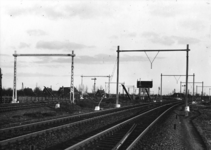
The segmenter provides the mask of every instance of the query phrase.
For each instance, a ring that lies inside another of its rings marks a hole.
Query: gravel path
[[[190,119],[194,114],[190,113],[188,118],[184,116],[184,112],[182,107],[178,107],[177,109],[168,114],[165,118],[167,118],[168,119],[163,119],[157,123],[156,127],[150,129],[149,134],[145,135],[140,141],[135,149],[148,150],[203,150],[205,149],[196,136],[193,131],[193,127],[191,123],[190,124]]]

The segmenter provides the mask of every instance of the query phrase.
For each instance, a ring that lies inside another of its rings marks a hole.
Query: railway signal
[[[83,77],[95,77],[93,78],[100,77],[107,77],[108,79],[108,84],[109,82],[108,87],[108,93],[110,96],[110,86],[111,76],[110,75],[106,76],[97,75],[89,76],[83,76],[82,74],[81,79],[81,85],[83,88]],[[82,91],[82,98],[83,96],[83,89]],[[94,91],[95,91],[95,90],[94,89]]]

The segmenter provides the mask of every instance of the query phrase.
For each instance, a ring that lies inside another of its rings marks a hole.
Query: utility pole
[[[116,91],[116,108],[120,107],[119,100],[119,87],[118,89],[119,83],[119,58],[120,48],[121,47],[117,46],[117,78]]]
[[[93,89],[94,87],[93,91],[95,94],[96,82],[97,78],[91,78],[91,80],[94,80],[94,84]]]
[[[74,57],[75,55],[73,50],[72,52],[72,56],[71,69],[71,77],[70,90],[70,100],[73,104],[74,102]],[[71,92],[72,94],[72,100],[71,97]]]
[[[17,58],[16,54],[17,54],[15,50],[14,59],[14,76],[13,89],[13,96],[12,103],[16,103],[17,101],[17,94],[16,83],[17,79],[16,78],[17,70],[16,66],[17,68]]]
[[[188,114],[190,110],[188,104],[188,78],[189,64],[189,45],[188,44],[186,50],[187,48],[186,54],[186,86],[185,101],[185,116],[188,116]]]

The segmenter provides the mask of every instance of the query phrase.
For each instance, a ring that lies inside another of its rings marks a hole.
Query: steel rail
[[[23,109],[27,109],[43,106],[48,106],[46,107],[51,106],[55,104],[40,103],[36,103],[38,104],[29,104],[21,105],[17,106],[19,105],[9,106],[0,106],[0,112],[5,112],[17,110]]]
[[[51,132],[66,128],[67,127],[78,126],[76,125],[82,124],[88,121],[92,121],[103,117],[110,116],[115,115],[113,114],[118,114],[128,111],[128,109],[124,110],[121,110],[117,112],[113,112],[108,114],[104,114],[100,116],[98,116],[91,118],[86,119],[75,122],[70,123],[54,127],[53,127],[39,131],[38,131],[31,133],[19,136],[13,138],[7,139],[0,141],[0,146],[5,145],[9,143],[17,142],[18,141],[25,140],[29,138],[39,136],[37,135],[42,135],[44,133],[49,132],[47,131]],[[139,107],[144,107],[142,106],[141,106],[129,109],[130,110],[134,110],[139,108]]]
[[[131,121],[136,119],[139,118],[139,117],[151,112],[158,109],[162,107],[164,107],[168,105],[171,105],[172,103],[168,104],[167,104],[154,108],[143,113],[133,117],[118,124],[114,125],[114,126],[107,129],[101,132],[86,139],[80,142],[76,143],[76,144],[69,147],[64,150],[73,150],[78,149],[95,140],[99,138],[99,137],[103,137],[105,135],[109,132],[116,130],[118,128],[119,128],[125,124],[126,124]]]
[[[142,132],[131,144],[126,150],[132,150],[137,143],[147,132],[161,117],[174,107],[178,105],[181,105],[179,104],[175,104],[175,105],[169,108],[158,117]]]
[[[83,116],[92,114],[99,113],[99,112],[86,112],[88,113],[84,113],[79,115],[78,114],[70,116],[60,117],[58,118],[45,120],[41,121],[28,124],[21,125],[17,126],[11,127],[0,129],[0,132],[4,130],[7,130],[15,128],[27,127],[25,126],[40,124],[45,123],[49,123],[51,121],[57,121],[65,119],[70,119],[76,117],[83,117]],[[102,112],[111,111],[116,109],[117,108],[112,108],[110,109],[105,109],[101,111]],[[126,107],[122,107],[122,109],[121,108],[117,110],[119,110],[124,110],[129,108],[132,106],[124,106]],[[139,106],[144,106],[145,104],[141,105]]]
[[[45,125],[45,123],[54,123],[55,121],[57,122],[67,119],[72,119],[85,117],[89,115],[103,115],[105,113],[112,113],[114,111],[118,112],[116,111],[126,110],[132,108],[132,106],[125,106],[127,107],[122,107],[122,110],[121,108],[117,110],[115,109],[117,108],[106,109],[99,112],[92,112],[84,113],[79,115],[65,116],[57,118],[45,120],[37,122],[26,124],[21,125],[17,126],[11,127],[0,129],[0,133],[6,131],[4,132],[8,132],[8,130],[15,130],[13,129],[17,130],[25,127],[32,127],[38,125],[36,126]],[[137,105],[137,107],[141,107],[147,105],[145,104],[141,105]]]

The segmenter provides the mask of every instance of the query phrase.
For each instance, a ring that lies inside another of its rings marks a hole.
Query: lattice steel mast
[[[17,57],[24,56],[65,56],[72,57],[71,70],[71,78],[70,93],[70,102],[73,103],[74,103],[74,59],[75,55],[73,50],[72,53],[73,54],[17,54],[15,50],[15,53],[13,54],[14,58],[14,77],[13,92],[13,103],[16,103],[17,101],[17,91],[16,87],[17,77],[16,79],[17,73]],[[71,91],[73,96],[71,100]]]

